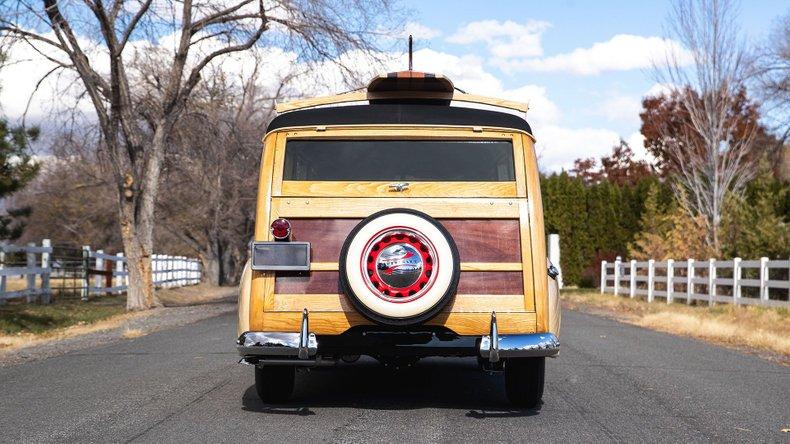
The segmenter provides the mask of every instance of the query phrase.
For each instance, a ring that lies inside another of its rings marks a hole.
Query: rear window
[[[497,141],[357,140],[289,140],[286,145],[283,179],[295,181],[467,181],[498,182],[515,180],[513,150],[512,141]]]

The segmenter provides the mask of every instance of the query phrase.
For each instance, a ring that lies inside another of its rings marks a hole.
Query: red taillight
[[[285,240],[289,238],[291,234],[291,225],[289,221],[282,218],[278,218],[272,222],[271,227],[272,236],[277,240]]]

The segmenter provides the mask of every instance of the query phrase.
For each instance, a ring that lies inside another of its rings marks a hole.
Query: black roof
[[[509,128],[526,131],[531,134],[531,128],[525,120],[515,115],[507,113],[480,109],[428,104],[399,104],[379,104],[325,107],[292,111],[277,116],[268,125],[267,132],[280,128],[306,126],[329,125],[376,124],[424,124],[493,127]]]

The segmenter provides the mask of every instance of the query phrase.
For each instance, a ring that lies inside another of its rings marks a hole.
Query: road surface
[[[790,427],[790,369],[736,351],[626,325],[604,318],[566,310],[564,314],[561,357],[548,361],[544,404],[539,411],[513,411],[504,399],[502,374],[484,374],[469,360],[441,359],[424,361],[414,370],[392,374],[369,362],[299,373],[295,400],[288,405],[264,406],[254,393],[252,368],[237,364],[233,344],[235,315],[229,314],[130,340],[0,369],[0,441],[33,442],[59,440],[105,442],[329,441],[334,442],[390,441],[468,441],[491,440],[643,442],[711,441],[790,442],[790,434],[780,430]]]

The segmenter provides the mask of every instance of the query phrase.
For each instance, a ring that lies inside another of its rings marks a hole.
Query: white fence
[[[77,252],[68,260],[53,254],[58,247],[53,247],[48,239],[44,239],[40,247],[32,243],[25,246],[9,245],[0,245],[0,303],[13,298],[26,298],[28,302],[38,300],[44,303],[49,303],[54,289],[64,290],[64,286],[52,288],[53,275],[61,279],[69,279],[74,283],[69,289],[79,293],[82,300],[87,300],[91,295],[119,293],[126,291],[128,284],[128,273],[124,253],[107,254],[100,250],[93,251],[89,246],[84,246],[80,249],[71,249]],[[178,287],[200,283],[202,273],[200,262],[196,259],[186,257],[155,254],[152,258],[153,280],[156,287]],[[14,253],[17,258],[24,257],[23,264],[21,260],[7,262],[7,257]]]
[[[655,298],[664,298],[668,304],[678,299],[690,303],[694,301],[705,301],[711,304],[718,302],[723,303],[744,304],[783,307],[790,307],[790,260],[771,260],[764,258],[757,260],[744,260],[737,258],[730,260],[693,260],[675,261],[671,259],[664,261],[622,261],[618,259],[613,263],[602,262],[600,288],[602,293],[611,293],[615,295],[646,296],[648,302],[652,302]]]

